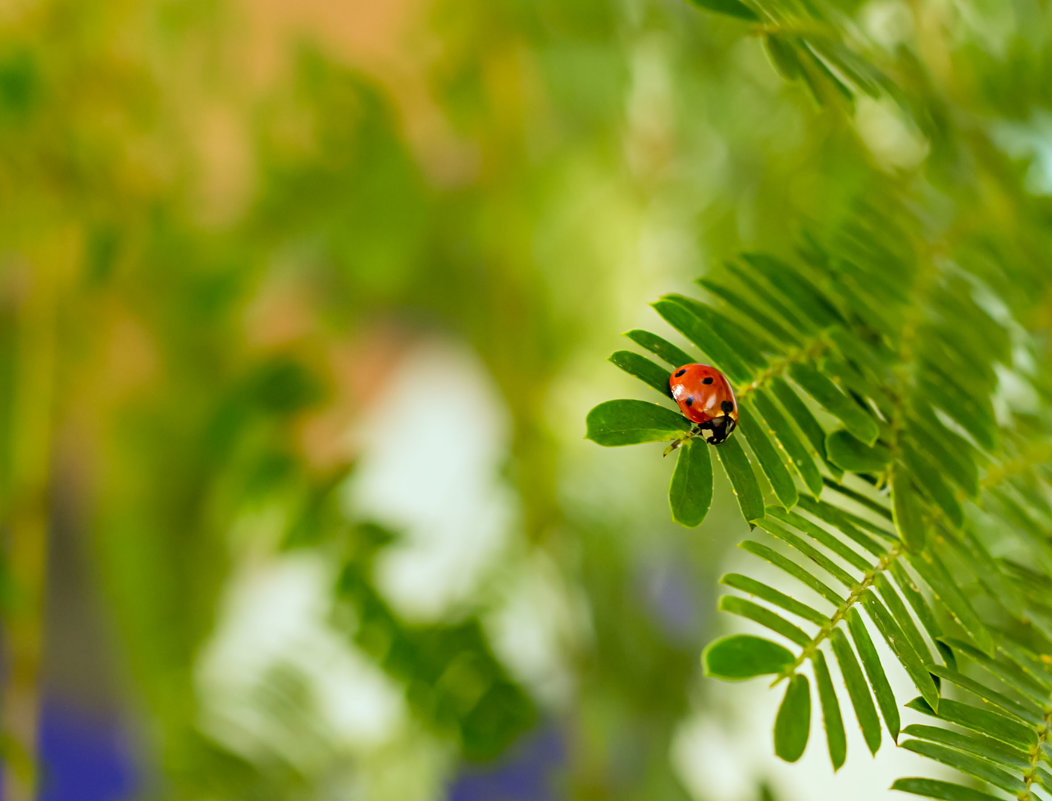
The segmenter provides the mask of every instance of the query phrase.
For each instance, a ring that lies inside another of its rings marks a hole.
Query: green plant
[[[913,3],[914,46],[880,47],[842,4],[697,2],[745,23],[741,30],[760,36],[778,73],[805,84],[819,105],[814,117],[856,140],[869,171],[863,200],[803,228],[796,251],[779,256],[748,252],[700,280],[704,298],[668,294],[652,305],[695,349],[693,354],[649,331],[631,330],[627,336],[662,363],[628,350],[613,354],[614,364],[665,395],[670,367],[701,360],[721,368],[736,389],[741,415],[737,432],[719,447],[689,437],[680,449],[669,489],[672,514],[684,525],[700,525],[712,500],[712,453],[730,479],[744,518],[763,533],[739,545],[786,574],[777,587],[737,573],[720,581],[739,593],[721,597],[720,608],[766,627],[790,645],[739,634],[713,642],[702,656],[707,674],[731,681],[767,674],[787,687],[774,727],[774,752],[792,762],[808,744],[812,692],[817,694],[833,769],[846,761],[845,715],[852,706],[870,752],[878,751],[885,728],[897,744],[981,780],[985,789],[927,778],[900,778],[893,788],[938,799],[1040,799],[1038,787],[1052,793],[1052,507],[1052,388],[1046,375],[1052,273],[1044,262],[1049,243],[1049,205],[1026,187],[1025,172],[998,144],[998,130],[1021,110],[1005,104],[1005,92],[1039,103],[1005,73],[951,38],[924,39],[938,8]],[[605,446],[679,440],[690,424],[666,405],[634,400],[609,400],[588,413],[588,437]],[[859,104],[874,101],[927,144],[929,156],[910,168],[890,167],[865,144]],[[901,725],[900,711],[870,629],[883,639],[920,694],[905,706],[932,719],[932,725]],[[1012,23],[1048,24],[1048,10],[1008,8]],[[839,665],[847,697],[832,687],[828,655]]]

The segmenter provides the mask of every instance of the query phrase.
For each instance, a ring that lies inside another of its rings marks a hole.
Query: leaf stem
[[[885,572],[903,551],[903,544],[897,543],[871,568],[865,573],[861,581],[851,591],[847,598],[840,604],[827,622],[823,624],[808,644],[804,647],[794,663],[781,672],[770,685],[773,687],[783,680],[791,677],[807,659],[811,658],[823,641],[830,637],[837,624],[845,617],[847,613],[859,600],[864,592],[872,586],[879,575]]]

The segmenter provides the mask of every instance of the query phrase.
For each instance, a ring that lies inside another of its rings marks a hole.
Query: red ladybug
[[[738,412],[736,401],[729,383],[720,371],[709,365],[692,363],[681,366],[671,373],[669,384],[672,397],[676,401],[685,417],[697,424],[696,428],[709,432],[705,439],[711,444],[718,444],[724,441],[737,426]]]

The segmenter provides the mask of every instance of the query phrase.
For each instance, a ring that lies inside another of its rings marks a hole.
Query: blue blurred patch
[[[553,726],[545,726],[523,738],[501,758],[487,765],[465,765],[449,789],[447,801],[553,801],[557,798],[553,779],[566,760],[562,734]]]
[[[65,704],[49,701],[44,704],[40,746],[43,765],[39,801],[122,801],[133,796],[140,787],[140,777],[131,738],[118,722],[99,713],[90,713]]]

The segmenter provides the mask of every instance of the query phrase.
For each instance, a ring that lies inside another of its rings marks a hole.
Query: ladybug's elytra
[[[709,444],[718,444],[724,441],[736,427],[738,419],[738,408],[733,392],[728,381],[720,371],[710,365],[691,363],[681,366],[672,372],[669,382],[671,394],[685,417],[697,424],[697,428],[708,433],[705,438]]]

